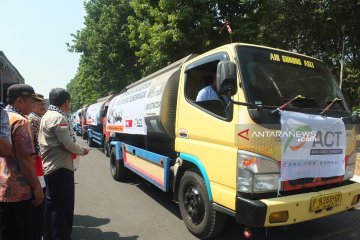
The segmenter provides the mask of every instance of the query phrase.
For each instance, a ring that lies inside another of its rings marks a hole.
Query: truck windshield
[[[294,101],[291,106],[305,108],[323,108],[335,98],[344,99],[340,90],[337,86],[334,78],[324,64],[317,60],[303,56],[275,50],[244,46],[237,46],[237,52],[240,63],[241,76],[245,90],[247,102],[260,105],[279,106],[299,95],[305,96],[302,101]],[[345,101],[338,101],[332,108],[332,110],[341,111],[348,111]]]

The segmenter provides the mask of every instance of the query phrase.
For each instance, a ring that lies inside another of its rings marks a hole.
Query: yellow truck
[[[221,232],[228,216],[235,217],[238,222],[248,227],[270,227],[288,225],[320,218],[355,208],[359,204],[360,184],[351,181],[354,172],[356,159],[355,126],[359,122],[352,114],[333,76],[321,61],[311,57],[278,49],[241,43],[232,43],[215,49],[198,56],[190,55],[130,85],[109,103],[106,128],[110,133],[110,170],[114,179],[120,181],[126,179],[128,171],[133,171],[164,191],[173,193],[174,200],[178,202],[182,217],[189,231],[201,239],[213,237]]]

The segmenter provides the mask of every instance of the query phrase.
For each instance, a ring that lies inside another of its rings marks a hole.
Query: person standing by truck
[[[34,137],[35,162],[36,169],[42,188],[45,188],[45,181],[43,176],[42,157],[41,159],[40,147],[38,141],[38,137],[41,118],[45,113],[46,111],[46,105],[45,101],[44,96],[40,94],[36,94],[38,98],[39,99],[36,99],[33,105],[33,112],[29,114],[29,119]]]
[[[40,153],[40,149],[38,141],[38,136],[40,123],[42,115],[44,115],[46,111],[46,105],[45,100],[43,95],[39,94],[35,94],[36,96],[36,100],[35,98],[33,106],[33,110],[29,115],[29,119],[31,127],[32,132],[34,137],[34,141],[35,163],[35,170],[42,188],[45,190],[45,183],[42,162],[42,158]],[[37,208],[37,211],[33,214],[39,219],[39,223],[42,223],[35,226],[36,230],[39,234],[39,236],[42,236],[43,230],[43,226],[42,222],[43,216],[43,203],[41,206]]]
[[[35,171],[33,154],[34,156],[33,136],[30,127],[30,123],[26,116],[32,111],[32,105],[36,96],[34,90],[31,86],[24,84],[14,84],[8,88],[7,95],[7,102],[10,104],[6,107],[9,117],[9,123],[11,127],[12,150],[10,155],[4,158],[0,158],[0,239],[5,240],[25,240],[32,239],[41,240],[41,232],[37,231],[37,227],[42,219],[34,215],[38,210],[39,206],[43,201],[44,195]]]
[[[65,89],[59,88],[55,88],[50,91],[49,95],[50,105],[48,110],[42,118],[40,125],[39,138],[40,151],[43,158],[43,163],[46,186],[46,197],[44,205],[44,240],[65,239],[71,239],[72,226],[73,222],[74,202],[74,172],[73,155],[87,155],[89,150],[76,144],[74,134],[68,121],[68,117],[66,113],[70,111],[71,107],[71,100],[70,95]]]

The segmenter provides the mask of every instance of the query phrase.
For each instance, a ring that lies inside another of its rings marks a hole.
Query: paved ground
[[[170,194],[165,193],[136,176],[132,176],[127,182],[122,183],[114,181],[110,175],[109,164],[109,159],[97,149],[93,149],[88,156],[80,160],[80,168],[76,173],[76,195],[73,240],[173,240],[188,240],[197,239],[187,229],[182,221],[178,207],[172,200]],[[337,240],[341,239],[360,240],[360,207],[358,209],[325,218],[285,227],[253,229],[254,235],[253,240],[280,240],[284,239],[299,240]],[[243,239],[243,227],[230,218],[227,223],[223,233],[217,239],[223,240]],[[85,145],[84,140],[78,139],[79,143]]]

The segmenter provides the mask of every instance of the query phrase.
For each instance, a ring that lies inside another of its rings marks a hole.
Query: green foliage
[[[136,60],[134,51],[130,48],[128,38],[129,32],[127,26],[127,17],[132,14],[132,10],[127,0],[91,0],[85,2],[84,6],[87,13],[85,17],[85,28],[72,35],[74,39],[72,45],[68,44],[69,51],[82,53],[77,74],[68,86],[68,88],[72,96],[73,108],[76,109],[85,104],[93,103],[99,98],[108,95],[109,92],[119,92],[127,85],[139,77],[139,71],[136,67]]]
[[[131,46],[136,50],[136,54],[144,75],[152,72],[191,53],[201,53],[227,42],[221,39],[223,37],[218,34],[218,28],[222,25],[218,18],[216,1],[206,0],[191,1],[167,0],[161,0],[157,1],[151,0],[134,0],[130,3],[134,10],[134,15],[128,17],[129,27],[131,33],[129,37]]]
[[[200,53],[230,42],[244,42],[269,46],[294,51],[319,58],[327,64],[337,80],[340,72],[340,65],[343,42],[345,43],[344,59],[343,91],[352,108],[360,105],[360,0],[302,0],[298,1],[282,0],[201,0],[194,1],[182,0],[88,0],[84,4],[86,10],[85,27],[73,35],[73,43],[68,45],[69,50],[82,53],[78,71],[73,80],[69,83],[68,88],[71,93],[75,109],[86,103],[91,103],[110,92],[118,92],[128,84],[181,58],[191,53]],[[224,24],[225,20],[229,22],[233,31],[231,38]]]

